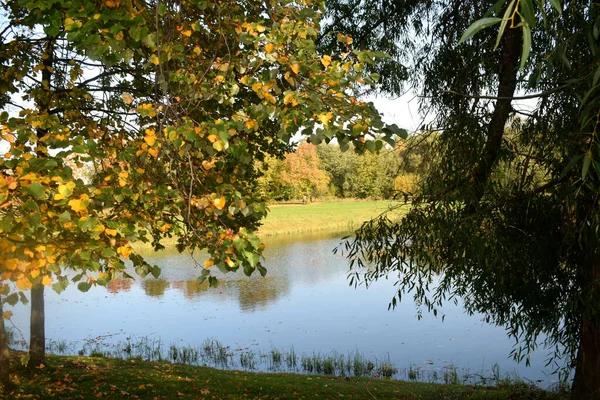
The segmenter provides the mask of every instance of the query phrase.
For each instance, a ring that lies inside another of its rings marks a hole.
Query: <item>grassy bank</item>
[[[152,362],[86,357],[49,356],[47,364],[32,375],[27,376],[20,370],[14,376],[15,388],[2,396],[7,399],[20,398],[41,399],[48,398],[71,399],[96,399],[100,398],[141,399],[308,399],[320,398],[333,399],[480,399],[566,399],[566,396],[532,389],[523,384],[501,385],[491,387],[405,382],[386,379],[330,377],[317,375],[267,374],[238,371],[226,371],[203,367],[196,367],[164,362]]]
[[[295,235],[307,233],[347,233],[358,228],[364,222],[377,216],[386,210],[393,204],[390,200],[372,201],[337,200],[339,201],[319,201],[306,204],[296,203],[269,205],[270,211],[259,230],[259,235],[264,238],[286,235]],[[151,250],[150,244],[134,243],[133,247],[138,250]],[[175,245],[177,239],[173,238],[162,241],[167,248]]]
[[[278,235],[325,231],[340,232],[346,232],[356,229],[365,221],[377,216],[386,210],[392,203],[388,201],[328,201],[304,204],[296,204],[274,205],[270,206],[270,212],[259,231],[261,236],[274,236]]]

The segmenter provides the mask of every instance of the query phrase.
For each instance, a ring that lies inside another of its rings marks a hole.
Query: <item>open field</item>
[[[19,375],[12,380],[17,386],[2,397],[8,399],[26,398],[33,399],[176,399],[343,399],[490,399],[533,400],[537,399],[560,400],[568,397],[529,388],[526,384],[502,384],[493,387],[460,385],[447,385],[401,381],[375,378],[331,377],[319,375],[269,374],[219,370],[205,367],[196,367],[164,362],[149,362],[133,359],[127,360],[87,357],[48,356],[48,364],[31,376]]]
[[[348,232],[358,228],[365,221],[377,216],[389,208],[392,201],[333,201],[309,203],[305,205],[299,204],[271,205],[270,211],[263,225],[259,230],[259,234],[263,236],[270,236],[308,232],[328,231],[337,232]]]
[[[303,205],[299,203],[277,204],[269,206],[270,212],[257,233],[263,238],[290,235],[297,235],[307,233],[317,234],[318,233],[345,234],[359,228],[362,223],[384,212],[392,205],[397,204],[389,200],[371,201],[345,200],[336,200],[332,201],[319,201]],[[132,244],[136,250],[146,250],[151,249],[150,244],[138,243]],[[162,241],[167,248],[175,245],[176,237]],[[400,210],[407,210],[411,206],[407,205]]]

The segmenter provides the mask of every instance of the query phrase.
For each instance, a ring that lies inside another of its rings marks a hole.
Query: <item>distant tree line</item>
[[[257,189],[260,196],[267,201],[285,201],[302,198],[306,196],[368,199],[406,198],[415,194],[419,178],[429,167],[430,163],[433,139],[431,133],[412,136],[398,143],[395,148],[388,148],[376,153],[359,154],[351,150],[343,152],[337,144],[324,144],[316,145],[306,142],[299,143],[295,151],[287,153],[283,160],[270,157],[259,163],[258,167],[263,174],[258,180]]]

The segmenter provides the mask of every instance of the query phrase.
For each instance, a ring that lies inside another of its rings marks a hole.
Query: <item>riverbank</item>
[[[305,234],[334,233],[346,234],[359,228],[362,223],[376,217],[398,203],[390,200],[369,201],[357,200],[335,200],[333,201],[316,201],[305,204],[299,203],[274,204],[269,206],[270,211],[258,231],[259,237],[264,238]],[[137,250],[151,250],[150,244],[134,243],[133,247]],[[176,243],[176,237],[162,242],[166,247],[174,247]],[[405,212],[409,206],[405,205],[397,213]]]
[[[51,398],[68,399],[108,399],[112,398],[135,399],[310,399],[316,398],[337,399],[457,399],[566,400],[569,396],[533,389],[524,384],[501,384],[491,387],[484,386],[450,385],[399,381],[387,379],[334,377],[311,375],[254,373],[242,371],[231,371],[169,363],[89,357],[48,356],[47,364],[28,377],[21,371],[14,375],[16,387],[10,392],[3,395],[8,399],[18,398],[41,399]],[[20,364],[16,358],[12,365]]]
[[[304,204],[278,204],[269,206],[270,212],[257,233],[263,237],[293,234],[323,232],[348,232],[358,229],[362,223],[376,217],[387,210],[395,203],[389,200],[375,201],[363,201],[339,200],[337,201],[320,201]]]

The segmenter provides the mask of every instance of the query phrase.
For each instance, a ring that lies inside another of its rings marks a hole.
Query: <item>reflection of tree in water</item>
[[[143,287],[145,292],[148,296],[155,297],[164,295],[165,289],[170,288],[170,283],[163,279],[147,279],[143,281]]]
[[[107,283],[106,287],[108,291],[115,294],[120,292],[125,291],[125,292],[130,290],[133,282],[133,280],[128,278],[116,278],[111,280]]]
[[[270,304],[274,304],[276,300],[289,293],[290,283],[286,276],[278,275],[254,279],[243,279],[236,282],[239,289],[239,303],[242,310],[252,312],[264,308]]]
[[[268,305],[273,303],[278,299],[288,293],[290,289],[290,284],[287,276],[281,275],[263,277],[254,277],[250,278],[244,277],[237,279],[220,278],[220,283],[218,288],[210,288],[207,281],[200,284],[195,280],[181,281],[175,281],[171,283],[172,287],[181,291],[186,298],[191,299],[199,297],[204,294],[217,294],[223,298],[223,300],[230,298],[237,298],[241,309],[244,311],[255,311]]]
[[[189,280],[187,281],[176,281],[172,282],[173,288],[181,290],[186,298],[191,299],[199,296],[203,292],[204,292],[209,288],[208,281],[206,281],[200,284],[195,280]]]

